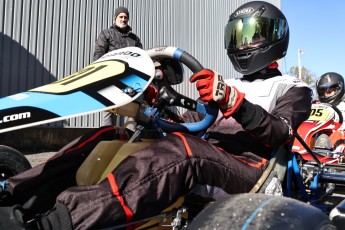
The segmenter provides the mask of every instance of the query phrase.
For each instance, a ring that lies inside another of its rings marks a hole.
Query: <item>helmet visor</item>
[[[318,95],[321,97],[327,97],[325,98],[331,97],[335,95],[340,91],[340,87],[337,85],[325,85],[321,87],[318,87],[317,89]]]
[[[282,19],[273,19],[261,17],[245,17],[229,21],[225,28],[225,48],[231,51],[244,50],[267,46],[271,43],[276,41],[282,38],[286,35],[288,30],[288,26],[286,20]]]

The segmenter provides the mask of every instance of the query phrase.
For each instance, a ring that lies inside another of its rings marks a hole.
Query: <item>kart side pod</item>
[[[130,154],[143,149],[151,144],[155,139],[143,139],[137,142],[129,143],[123,140],[103,141],[97,144],[95,148],[91,152],[79,168],[76,174],[76,180],[78,186],[89,185],[93,185],[98,183],[105,178],[111,172],[116,168],[118,164]]]

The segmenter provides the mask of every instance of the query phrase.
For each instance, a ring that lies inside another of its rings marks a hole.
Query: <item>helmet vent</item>
[[[241,54],[242,53],[239,54],[234,55],[238,58],[248,58],[251,54],[251,52],[247,53],[243,53]]]
[[[238,60],[239,65],[241,69],[247,69],[248,65],[248,63],[246,59],[242,60]]]
[[[249,53],[236,54],[236,57],[239,65],[241,69],[247,69],[248,67],[248,57],[252,56],[251,55],[251,52]]]

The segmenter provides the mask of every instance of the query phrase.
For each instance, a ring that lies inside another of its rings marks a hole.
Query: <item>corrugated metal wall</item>
[[[125,6],[129,9],[130,15],[129,24],[142,41],[145,50],[156,46],[165,45],[180,47],[193,55],[206,67],[222,73],[226,77],[240,77],[238,73],[233,70],[224,50],[223,33],[229,14],[235,9],[249,0],[48,0],[0,0],[0,97],[6,96],[52,82],[77,71],[92,62],[94,44],[99,32],[112,24],[114,11],[117,6]],[[98,113],[68,120],[65,125],[71,127],[97,127],[101,125],[102,115]],[[186,79],[184,83],[178,87],[178,91],[197,97],[194,85],[187,83],[191,72],[185,69]],[[281,0],[270,0],[269,2],[279,7]],[[53,125],[61,126],[61,123],[54,123]]]

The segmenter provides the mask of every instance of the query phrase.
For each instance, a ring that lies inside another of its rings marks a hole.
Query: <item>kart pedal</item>
[[[329,217],[332,222],[337,228],[338,229],[342,229],[345,225],[345,198],[343,201],[339,203],[336,207],[332,209],[329,215]]]

